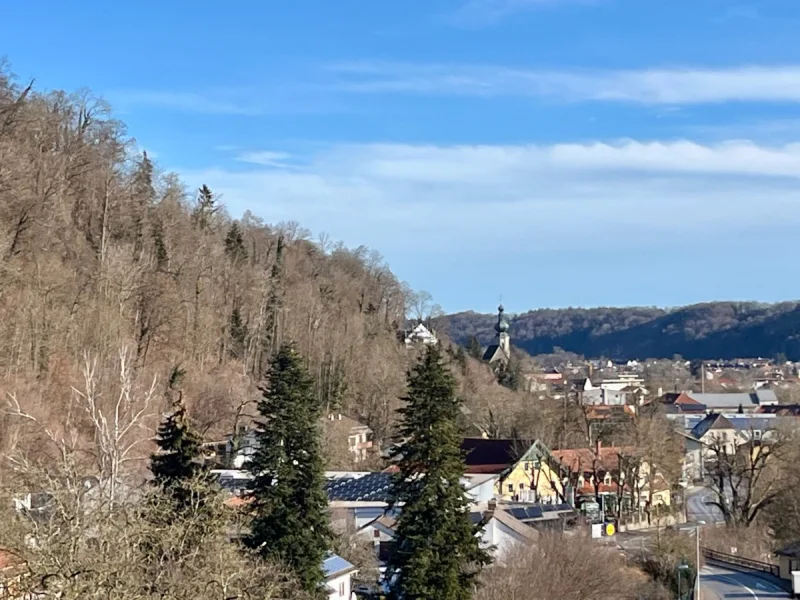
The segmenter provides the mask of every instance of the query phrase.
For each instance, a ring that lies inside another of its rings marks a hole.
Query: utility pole
[[[701,392],[705,394],[705,367],[704,360],[701,364]]]
[[[694,600],[700,600],[700,535],[701,527],[698,523],[695,528],[696,534],[696,574],[695,581]]]

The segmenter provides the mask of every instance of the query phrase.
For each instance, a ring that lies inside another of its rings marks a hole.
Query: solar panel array
[[[552,513],[572,511],[572,507],[567,504],[561,504],[557,505],[542,505],[510,508],[506,511],[519,520],[523,521],[527,520],[540,519],[544,518],[546,513],[548,513],[548,518],[553,517]]]
[[[375,472],[356,478],[344,478],[332,480],[326,483],[326,491],[328,495],[329,501],[360,501],[389,502],[392,482],[392,473]]]

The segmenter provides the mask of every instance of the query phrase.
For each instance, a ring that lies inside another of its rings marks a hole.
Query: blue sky
[[[5,7],[0,22],[0,47],[21,79],[36,77],[41,88],[90,89],[108,99],[140,144],[193,187],[205,183],[221,194],[232,216],[249,210],[271,223],[294,220],[313,232],[379,250],[398,275],[416,288],[429,290],[444,309],[492,311],[501,295],[509,311],[548,306],[673,305],[717,299],[781,300],[799,297],[797,249],[800,229],[800,5],[797,0],[424,0],[171,1],[104,2],[39,0],[35,9],[19,2]]]

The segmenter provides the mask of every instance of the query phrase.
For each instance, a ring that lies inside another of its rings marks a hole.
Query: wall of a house
[[[563,486],[558,475],[545,461],[541,461],[539,469],[534,469],[533,462],[522,459],[504,479],[498,480],[495,486],[495,494],[504,499],[511,499],[516,495],[522,495],[522,490],[530,490],[535,488],[540,503],[557,503],[561,502],[559,494],[563,493]],[[555,483],[557,492],[551,488],[551,481]]]

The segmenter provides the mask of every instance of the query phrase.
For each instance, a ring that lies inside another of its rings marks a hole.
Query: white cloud
[[[708,146],[686,141],[645,143],[625,141],[617,143],[499,146],[423,146],[392,144],[339,145],[307,158],[299,168],[257,168],[247,171],[184,171],[184,176],[192,186],[206,183],[222,195],[234,215],[249,209],[271,221],[296,220],[314,231],[326,231],[350,244],[366,244],[384,252],[391,261],[423,255],[445,255],[467,260],[479,256],[485,244],[502,245],[511,253],[556,251],[567,243],[572,250],[645,247],[654,243],[673,243],[714,234],[734,241],[744,234],[800,222],[800,145],[768,147],[740,141]]]
[[[245,152],[237,156],[238,161],[265,166],[289,168],[286,162],[293,156],[287,152],[275,151],[259,151],[255,152]]]
[[[800,102],[800,66],[741,66],[715,69],[694,67],[632,70],[541,70],[482,65],[458,65],[398,63],[392,62],[356,62],[332,65],[329,69],[340,77],[333,85],[337,90],[355,93],[398,93],[458,96],[521,96],[548,97],[572,101],[606,101],[651,104],[701,104],[739,101],[754,102]]]
[[[111,102],[118,105],[124,110],[132,106],[148,106],[190,112],[209,114],[242,115],[253,116],[261,114],[262,110],[255,104],[242,99],[238,94],[233,97],[227,97],[223,95],[192,92],[173,91],[119,90],[109,92],[107,95]]]

